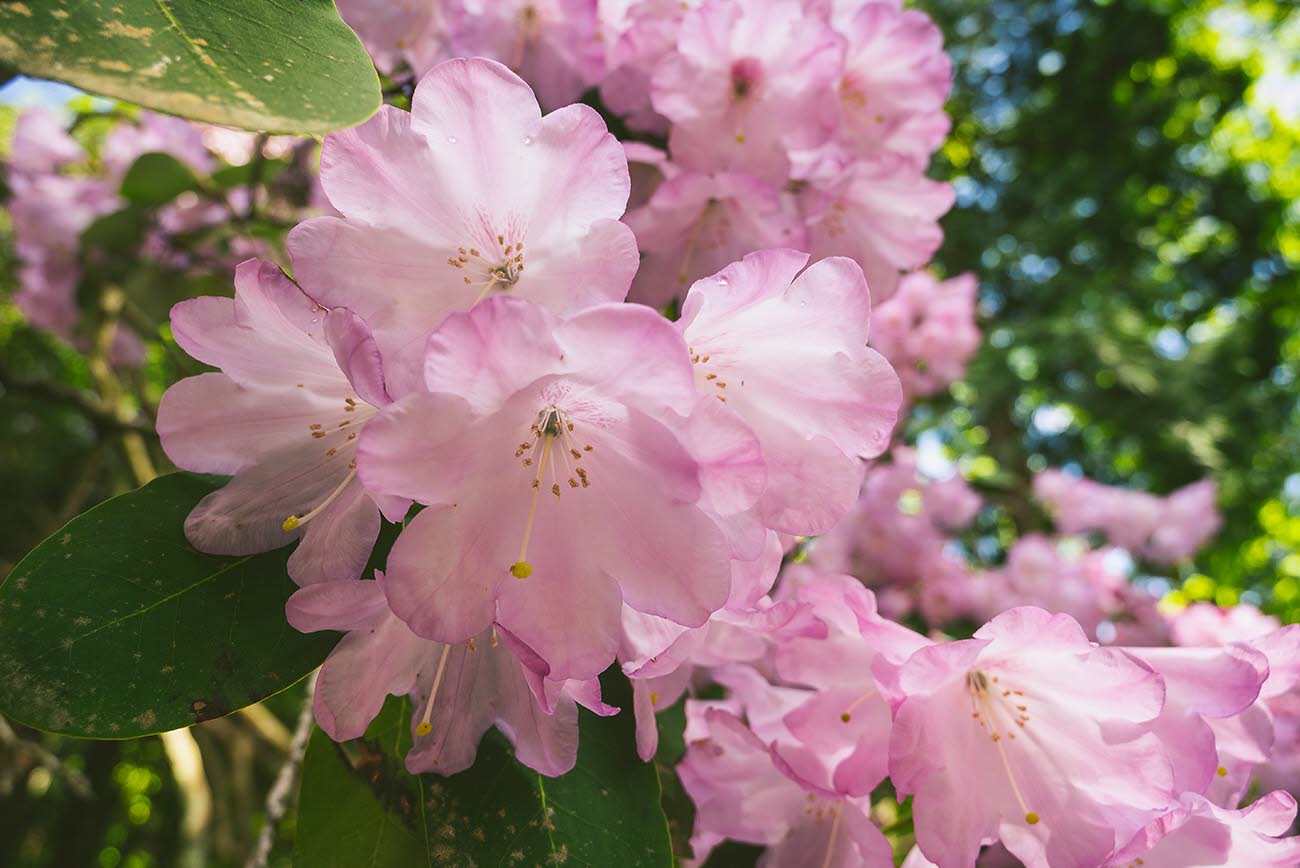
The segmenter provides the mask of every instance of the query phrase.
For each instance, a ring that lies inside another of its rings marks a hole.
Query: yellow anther
[[[532,573],[532,566],[526,561],[521,560],[511,566],[510,571],[513,576],[518,579],[527,579]]]

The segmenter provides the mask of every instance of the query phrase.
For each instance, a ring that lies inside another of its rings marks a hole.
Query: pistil
[[[319,515],[333,502],[339,497],[356,475],[355,459],[349,465],[349,472],[342,482],[319,504],[309,512],[301,516],[291,515],[284,520],[281,528],[286,532],[291,532]]]
[[[438,692],[450,651],[450,645],[444,645],[442,652],[435,674],[429,698],[426,703],[420,724],[416,728],[415,732],[417,736],[426,736],[433,730],[430,722],[433,705]]]

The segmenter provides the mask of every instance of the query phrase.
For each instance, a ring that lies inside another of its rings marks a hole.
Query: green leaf
[[[370,59],[357,37],[340,19],[331,0],[119,0],[94,4],[65,0],[0,3],[0,60],[28,75],[65,81],[86,90],[198,120],[272,132],[320,133],[361,123],[379,108],[381,97],[378,79]]]
[[[613,718],[601,718],[582,708],[580,715],[581,741],[576,769],[558,778],[546,778],[517,762],[506,740],[493,730],[482,741],[474,767],[451,778],[406,773],[402,757],[411,744],[409,701],[391,698],[364,738],[337,746],[319,729],[313,734],[304,763],[297,840],[297,864],[317,866],[470,866],[559,865],[669,868],[673,863],[667,823],[660,805],[660,787],[654,768],[636,758],[630,684],[613,669],[602,680],[607,700],[625,709]]]
[[[150,224],[148,215],[144,209],[138,206],[128,206],[100,217],[93,222],[81,233],[80,244],[83,248],[97,248],[101,250],[122,253],[133,252],[135,247],[142,242]]]
[[[225,481],[186,474],[173,474],[105,502],[73,520],[21,560],[0,588],[0,711],[18,721],[43,730],[87,737],[120,738],[165,731],[224,715],[284,690],[321,663],[338,637],[333,633],[300,634],[287,624],[282,607],[294,588],[285,571],[290,548],[248,557],[217,557],[196,552],[185,539],[182,522],[195,504]]]
[[[184,192],[198,190],[201,184],[190,168],[169,154],[159,153],[146,153],[137,159],[127,172],[120,187],[121,195],[131,203],[144,206],[157,206],[169,202]]]

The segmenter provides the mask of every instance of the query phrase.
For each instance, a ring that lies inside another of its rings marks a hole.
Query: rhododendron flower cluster
[[[981,603],[980,584],[972,581],[963,558],[952,550],[950,535],[971,524],[982,505],[981,499],[959,474],[936,480],[920,472],[914,450],[904,446],[892,448],[889,462],[873,466],[868,472],[858,500],[841,523],[811,544],[807,565],[820,572],[852,574],[877,591],[883,609],[893,617],[902,617],[918,606],[937,624],[964,614],[972,615],[986,611]]]
[[[1158,563],[1175,563],[1191,556],[1218,531],[1222,521],[1216,506],[1217,490],[1213,480],[1203,480],[1188,485],[1163,498],[1146,493],[1108,486],[1060,471],[1048,470],[1036,475],[1034,482],[1034,493],[1051,511],[1058,527],[1064,533],[1098,532],[1114,544]]]
[[[575,768],[582,715],[633,715],[640,759],[659,753],[658,714],[684,700],[686,750],[676,770],[695,807],[691,857],[699,864],[726,839],[764,846],[767,866],[892,866],[901,841],[910,865],[974,866],[983,854],[1030,866],[1295,864],[1294,801],[1278,790],[1243,804],[1252,783],[1290,788],[1300,768],[1300,627],[1284,628],[1256,612],[1172,606],[1130,579],[1136,557],[1156,564],[1184,561],[1218,530],[1214,483],[1206,480],[1159,499],[1047,470],[1033,484],[1064,537],[1009,532],[997,479],[935,469],[898,429],[900,409],[958,382],[980,341],[973,275],[943,279],[928,269],[953,192],[923,174],[946,131],[950,66],[933,22],[892,2],[797,0],[575,0],[377,4],[353,0],[341,5],[385,72],[412,81],[409,110],[387,105],[363,125],[327,136],[321,150],[322,212],[288,233],[290,267],[253,257],[236,268],[234,298],[191,298],[172,309],[175,342],[214,371],[180,381],[162,399],[157,422],[165,451],[180,468],[232,477],[190,512],[184,532],[202,552],[243,555],[294,545],[287,619],[296,630],[343,633],[319,674],[315,720],[336,741],[361,737],[392,695],[411,700],[409,771],[454,774],[472,766],[485,731],[501,729],[521,763],[552,777]],[[596,98],[628,128],[664,146],[619,141],[583,98]],[[599,676],[608,672],[631,681],[631,708],[610,706]],[[74,146],[60,139],[28,164],[60,166]],[[374,548],[386,521],[397,538],[380,560]]]
[[[828,531],[854,503],[865,465],[887,447],[903,394],[895,372],[867,343],[871,296],[860,267],[843,257],[814,262],[792,249],[757,252],[691,288],[676,324],[649,307],[623,302],[637,264],[635,242],[619,217],[631,190],[626,158],[595,112],[578,104],[543,115],[527,84],[494,60],[457,58],[435,67],[416,88],[410,113],[390,108],[353,131],[331,136],[324,146],[322,184],[340,216],[305,221],[290,236],[296,283],[269,262],[249,261],[238,268],[235,299],[202,298],[177,305],[172,320],[178,344],[221,371],[181,381],[163,398],[158,429],[178,466],[235,477],[193,510],[185,532],[200,550],[231,555],[263,551],[300,539],[289,573],[303,587],[289,611],[297,626],[351,631],[325,666],[318,702],[321,724],[340,739],[358,735],[387,693],[412,695],[422,705],[410,767],[446,771],[466,767],[482,728],[495,723],[510,733],[523,760],[556,775],[574,762],[574,701],[606,713],[594,678],[620,655],[631,618],[662,625],[683,648],[719,644],[767,608],[766,626],[794,613],[766,599],[780,560],[777,534]],[[380,582],[362,574],[383,516],[401,522],[412,501],[423,507],[398,536]],[[545,715],[519,712],[525,685]],[[454,720],[459,736],[433,733]]]
[[[7,206],[14,222],[15,246],[21,265],[15,302],[33,326],[83,348],[90,343],[76,295],[86,267],[99,268],[101,251],[84,249],[81,236],[96,221],[129,208],[120,191],[124,180],[139,158],[150,153],[169,155],[198,177],[209,176],[223,165],[218,153],[229,163],[247,163],[259,148],[261,157],[284,156],[302,144],[286,136],[264,141],[254,134],[206,126],[147,111],[116,121],[93,154],[72,137],[53,113],[40,107],[23,111],[16,124],[6,175],[12,194]],[[231,219],[248,213],[256,190],[239,185],[225,192],[187,190],[153,211],[135,254],[181,273],[227,273],[241,259],[270,252],[264,241],[229,230]],[[108,355],[114,364],[137,365],[144,360],[144,348],[135,332],[119,324]]]
[[[778,246],[810,251],[814,259],[846,255],[862,266],[877,302],[894,292],[902,273],[924,266],[942,240],[937,221],[954,203],[951,187],[925,178],[925,167],[950,127],[943,108],[951,86],[951,68],[937,26],[923,13],[883,1],[854,4],[807,3],[796,0],[514,0],[509,2],[408,0],[400,4],[347,0],[340,11],[358,30],[383,70],[394,75],[411,74],[418,80],[432,64],[447,57],[481,55],[500,61],[530,82],[544,108],[559,108],[595,88],[605,106],[632,128],[667,137],[667,151],[659,156],[659,177],[625,219],[636,230],[643,261],[632,290],[632,300],[658,306],[683,295],[691,284],[756,250]]]
[[[981,335],[975,322],[977,282],[972,274],[966,274],[944,281],[937,280],[930,272],[922,270],[903,277],[896,294],[874,311],[872,345],[887,358],[899,373],[906,393],[913,398],[931,395],[963,377],[966,363],[981,343]]]

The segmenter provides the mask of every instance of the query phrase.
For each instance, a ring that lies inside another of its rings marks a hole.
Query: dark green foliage
[[[447,866],[548,864],[669,868],[673,863],[667,823],[659,805],[660,787],[654,767],[636,759],[630,687],[622,675],[613,669],[602,678],[606,701],[624,708],[616,717],[602,718],[581,709],[579,760],[574,770],[558,778],[547,778],[518,763],[505,739],[493,730],[483,739],[474,768],[451,778],[407,774],[401,760],[410,745],[410,703],[391,698],[363,739],[337,746],[319,729],[313,735],[305,762],[297,857],[299,864],[317,866]]]
[[[290,548],[249,557],[217,557],[199,553],[184,539],[183,522],[192,506],[222,483],[187,474],[173,474],[98,506],[69,523],[17,565],[0,588],[0,710],[13,719],[50,732],[105,738],[121,738],[169,730],[218,717],[283,690],[321,663],[337,638],[331,634],[299,634],[284,621],[283,605],[294,588],[284,569]]]

